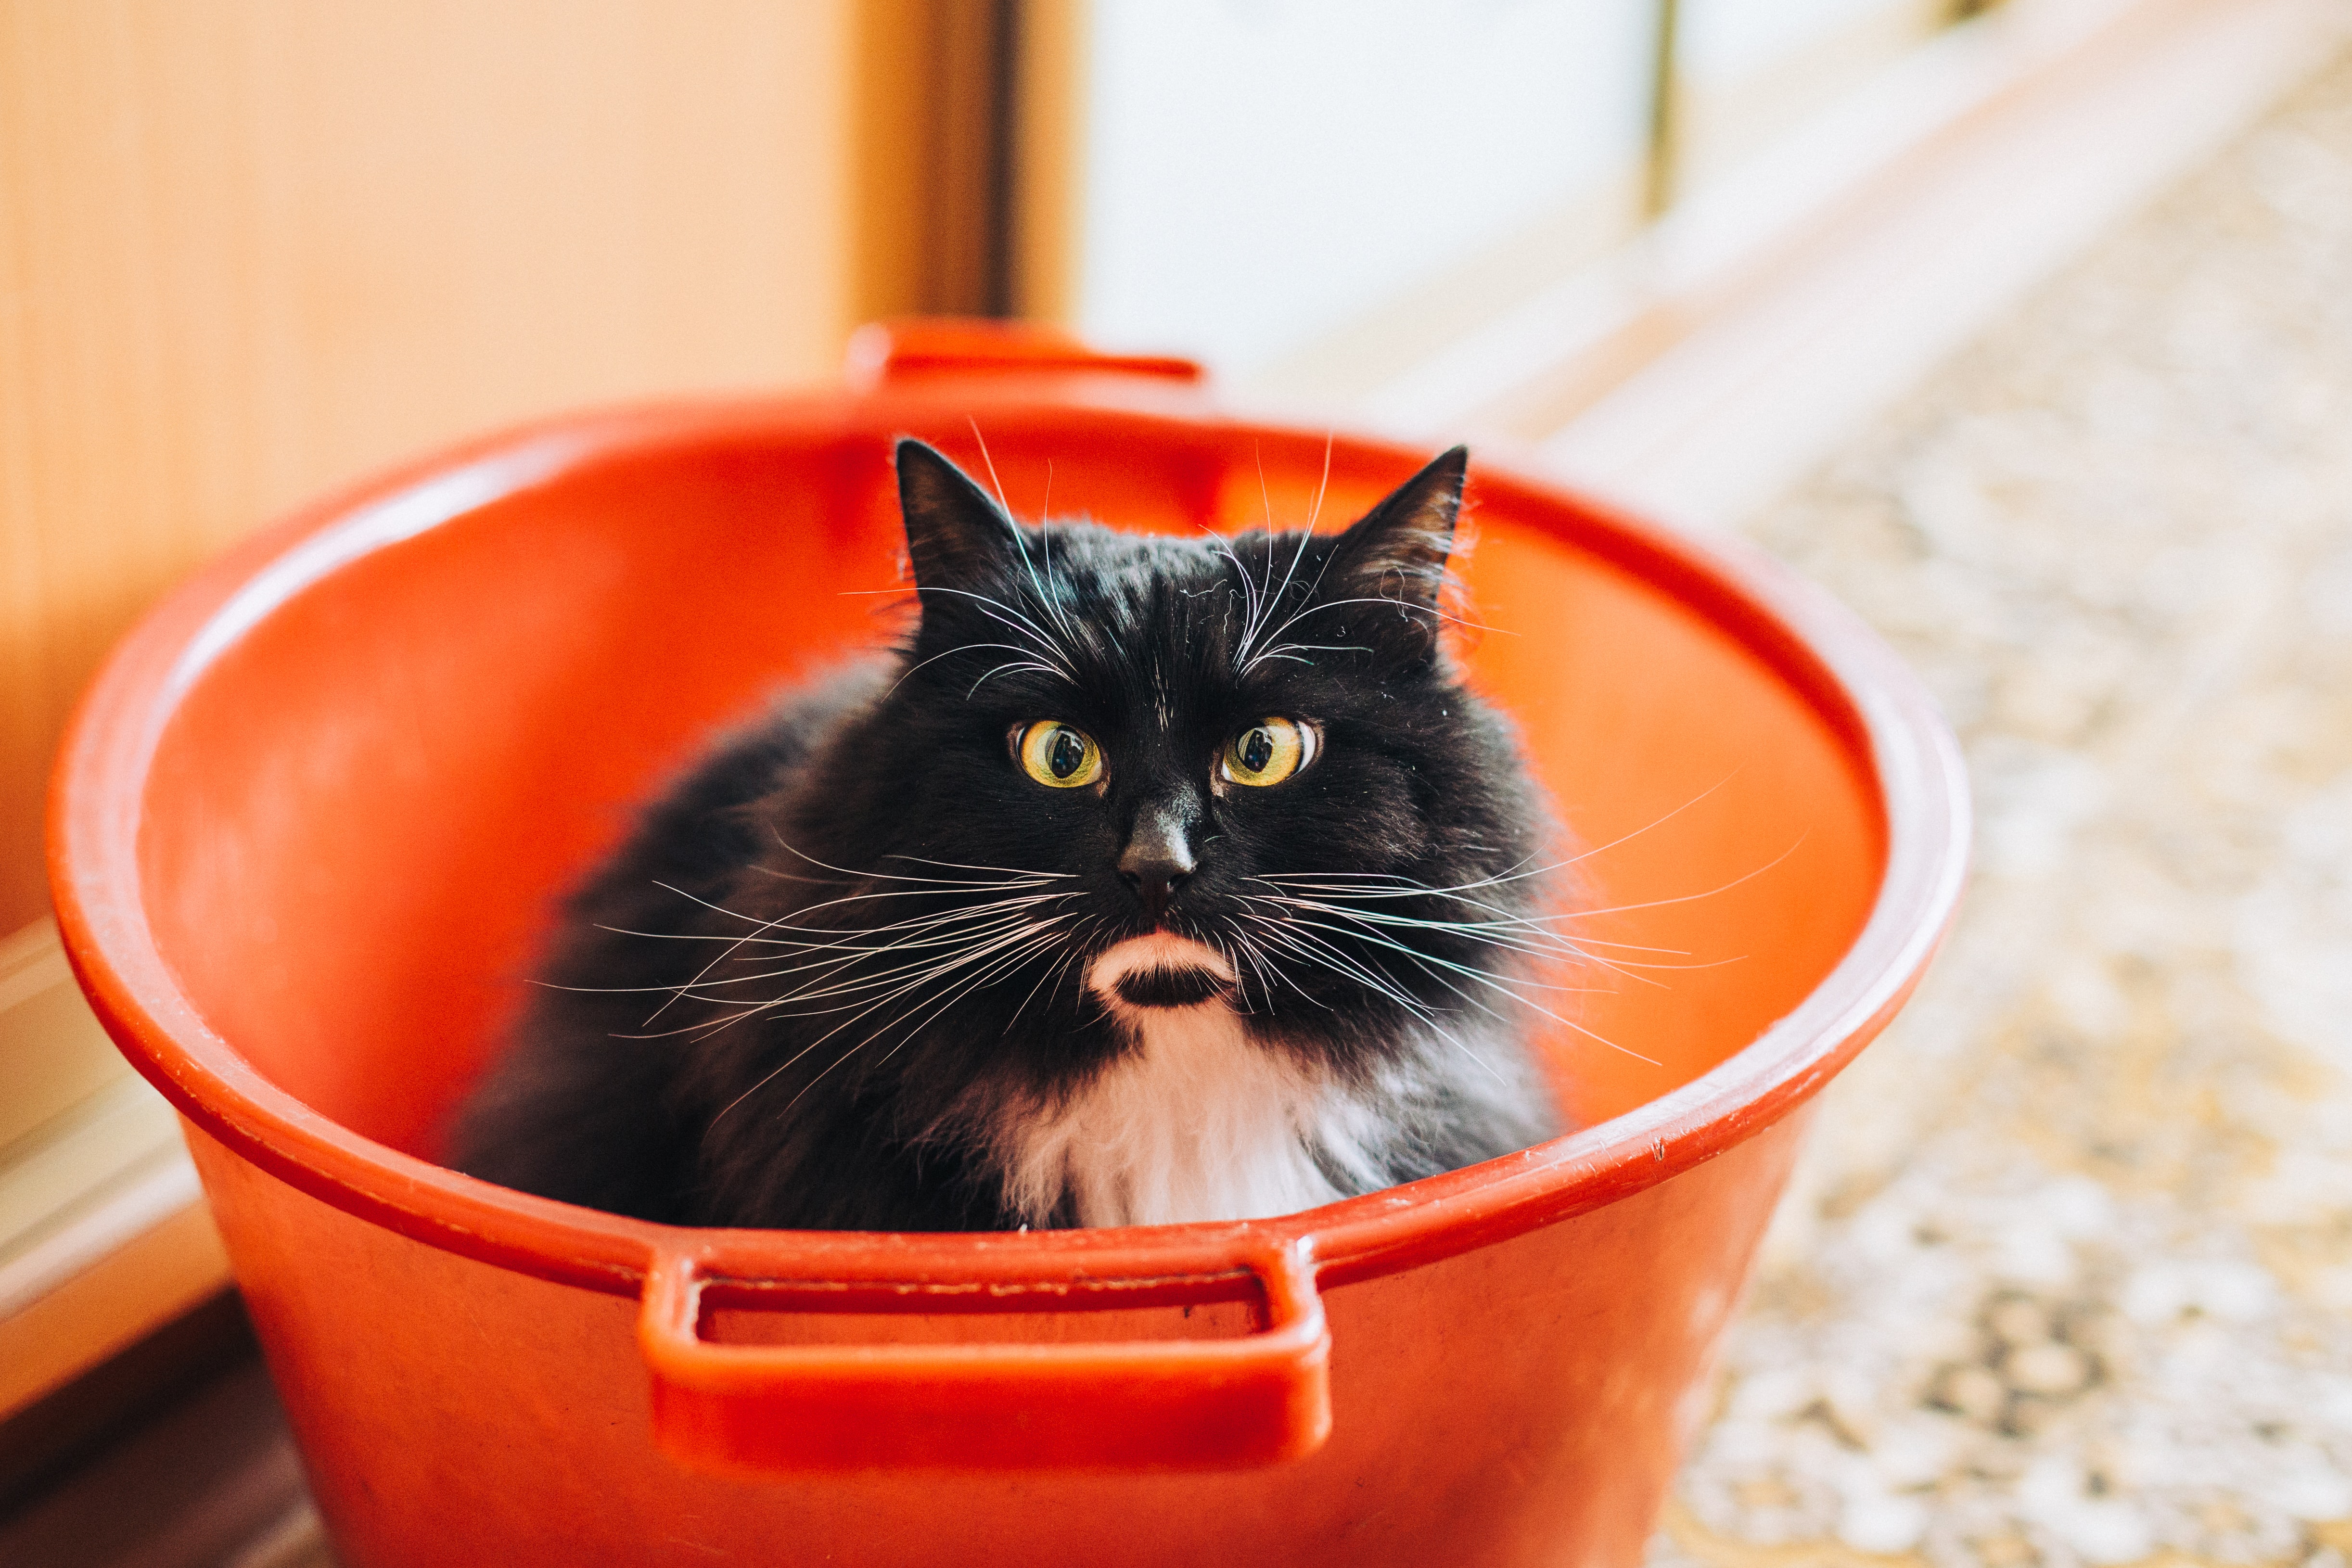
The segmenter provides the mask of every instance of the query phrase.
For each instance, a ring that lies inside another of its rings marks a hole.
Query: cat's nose
[[[1134,891],[1154,925],[1161,922],[1171,896],[1195,871],[1197,862],[1188,842],[1188,822],[1173,812],[1147,812],[1139,819],[1118,864],[1118,876]]]
[[[1164,859],[1137,857],[1131,849],[1122,859],[1118,869],[1121,879],[1136,893],[1148,916],[1156,925],[1164,918],[1167,906],[1175,891],[1190,878],[1189,862],[1182,864]]]

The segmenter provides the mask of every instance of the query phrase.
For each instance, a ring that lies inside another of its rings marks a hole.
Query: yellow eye
[[[1055,720],[1032,722],[1021,735],[1019,757],[1025,772],[1039,783],[1056,788],[1071,788],[1089,784],[1100,777],[1103,768],[1101,751],[1094,739],[1076,728]]]
[[[1309,727],[1287,718],[1269,716],[1241,731],[1229,743],[1220,761],[1221,775],[1227,780],[1251,786],[1267,786],[1279,783],[1296,774],[1313,758],[1316,733]]]

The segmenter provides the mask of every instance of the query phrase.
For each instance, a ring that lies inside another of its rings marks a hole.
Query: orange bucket
[[[1539,779],[1583,845],[1591,936],[1686,953],[1695,967],[1593,995],[1544,1048],[1579,1132],[1490,1163],[1273,1221],[1044,1233],[925,1235],[685,1230],[589,1211],[492,1186],[434,1165],[438,1133],[510,1019],[557,894],[618,839],[629,806],[771,690],[884,634],[870,596],[898,581],[888,439],[913,432],[976,464],[975,423],[1018,510],[1085,513],[1148,529],[1301,519],[1326,470],[1327,435],[1221,416],[1184,361],[1100,359],[1052,334],[934,323],[860,335],[846,386],[802,397],[572,418],[471,445],[319,507],[245,545],[174,593],[121,645],[83,706],[60,762],[51,839],[56,904],[81,982],[121,1049],[176,1104],[337,1548],[349,1566],[461,1563],[1633,1563],[1705,1396],[1707,1364],[1790,1163],[1811,1097],[1902,1005],[1948,922],[1962,879],[1968,815],[1957,751],[1920,686],[1855,619],[1755,554],[1681,538],[1498,464],[1473,462],[1470,670],[1519,725]],[[1329,443],[1328,519],[1353,518],[1428,454],[1345,437]]]

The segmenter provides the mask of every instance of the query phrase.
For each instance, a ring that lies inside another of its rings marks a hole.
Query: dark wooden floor
[[[192,1314],[114,1365],[62,1391],[0,1427],[0,1563],[12,1568],[332,1568],[287,1422],[233,1296]]]

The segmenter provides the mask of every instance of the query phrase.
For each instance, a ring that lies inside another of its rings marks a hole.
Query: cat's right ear
[[[896,444],[894,457],[911,570],[919,590],[955,588],[974,591],[1020,552],[1015,526],[997,503],[948,458],[922,441],[906,436]]]

